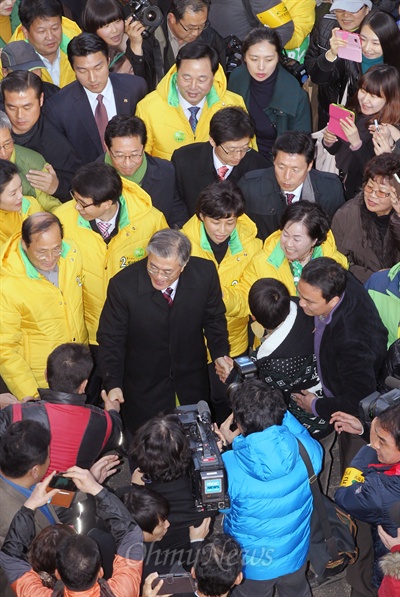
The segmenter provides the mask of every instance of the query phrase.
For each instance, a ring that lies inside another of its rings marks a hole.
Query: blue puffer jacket
[[[297,571],[305,562],[309,547],[309,523],[312,510],[312,497],[306,468],[300,456],[296,437],[303,443],[310,457],[316,474],[321,470],[322,449],[319,443],[310,437],[308,432],[290,413],[286,413],[282,425],[270,427],[261,432],[251,434],[246,437],[240,435],[233,441],[233,450],[223,455],[228,475],[228,489],[232,506],[225,516],[224,531],[236,538],[244,552],[244,577],[253,580],[268,580]]]

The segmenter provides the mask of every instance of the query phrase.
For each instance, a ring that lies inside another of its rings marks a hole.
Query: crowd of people
[[[360,401],[376,392],[388,391],[384,373],[400,380],[400,7],[398,0],[150,0],[0,0],[0,557],[0,595],[153,597],[177,592],[205,597],[273,597],[307,597],[326,580],[313,571],[308,559],[313,498],[300,447],[306,451],[325,495],[331,489],[332,447],[338,440],[342,481],[334,500],[356,520],[358,559],[346,571],[352,597],[392,597],[400,593],[400,405],[392,398],[383,410],[361,416]],[[230,506],[225,502],[222,534],[218,530],[218,509],[196,508],[191,484],[192,445],[175,409],[206,401],[224,465]],[[109,483],[125,459],[130,469],[132,484]],[[250,377],[241,369],[241,356],[255,368]]]

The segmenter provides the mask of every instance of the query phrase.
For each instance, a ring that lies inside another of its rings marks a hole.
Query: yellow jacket
[[[233,92],[227,91],[226,77],[220,64],[215,76],[213,87],[207,95],[203,109],[194,134],[187,118],[180,104],[176,84],[176,65],[173,65],[157,86],[156,90],[150,93],[137,104],[136,115],[145,121],[147,132],[147,142],[145,150],[153,156],[166,159],[170,159],[174,150],[193,142],[204,142],[209,140],[209,124],[212,117],[221,108],[229,106],[239,106],[246,110],[243,98]]]
[[[67,48],[68,44],[72,38],[80,34],[81,30],[75,22],[65,17],[62,17],[62,27],[63,33],[60,48],[60,88],[64,87],[70,83],[76,80],[75,74],[68,60],[67,53]],[[15,31],[10,41],[26,40],[22,29],[22,25],[19,25]],[[47,82],[54,83],[47,69],[42,68],[42,78],[43,82]]]
[[[19,212],[5,211],[0,209],[0,246],[8,240],[12,236],[17,233],[20,233],[23,221],[32,214],[43,211],[43,207],[39,203],[34,197],[23,197],[21,211]]]
[[[247,301],[237,291],[237,287],[245,271],[250,265],[253,258],[261,249],[262,241],[256,237],[257,231],[256,226],[248,216],[243,215],[238,218],[236,227],[231,236],[227,253],[219,265],[216,260],[205,233],[204,224],[194,215],[184,226],[182,230],[190,240],[192,244],[192,255],[213,261],[218,271],[225,304],[231,355],[238,356],[248,348],[248,314]]]
[[[285,46],[285,49],[290,50],[294,49],[300,46],[311,31],[314,25],[315,19],[315,0],[284,0],[284,3],[289,12],[294,24],[294,32],[292,37]]]
[[[37,271],[35,267],[31,264],[21,246],[21,238],[18,233],[0,248],[0,302],[1,306],[0,331],[0,373],[11,392],[20,400],[26,396],[38,396],[37,387],[47,387],[44,373],[48,356],[53,349],[62,343],[69,342],[87,343],[87,332],[84,321],[82,303],[82,265],[79,251],[72,241],[64,240],[62,244],[62,253],[59,260],[59,287],[55,286]]]
[[[260,278],[273,278],[278,280],[285,284],[288,289],[291,296],[296,296],[296,289],[289,263],[282,250],[280,243],[281,230],[277,230],[265,240],[262,250],[253,259],[243,278],[240,290],[247,296],[252,284]],[[314,249],[313,258],[320,257],[330,257],[336,261],[345,268],[348,269],[348,262],[346,257],[337,250],[336,244],[332,233],[329,229],[326,241]]]
[[[91,228],[90,223],[82,218],[75,208],[75,201],[69,201],[56,210],[55,214],[63,224],[65,235],[74,239],[80,249],[82,255],[84,282],[83,292],[85,320],[89,334],[89,340],[91,344],[97,344],[96,337],[99,319],[106,297],[107,289],[109,280],[123,268],[143,258],[146,254],[145,249],[151,237],[155,232],[168,226],[163,214],[152,205],[150,196],[136,184],[123,178],[123,194],[120,198],[120,208],[118,225],[119,229],[117,234],[106,244],[100,235]]]

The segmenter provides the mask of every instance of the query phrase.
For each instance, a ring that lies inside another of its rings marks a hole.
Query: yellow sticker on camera
[[[343,475],[340,485],[342,487],[348,487],[355,483],[364,483],[364,476],[362,472],[358,469],[350,467],[346,469]]]
[[[261,22],[263,24],[271,28],[276,28],[285,24],[292,20],[290,14],[283,1],[268,10],[263,12],[256,15]]]

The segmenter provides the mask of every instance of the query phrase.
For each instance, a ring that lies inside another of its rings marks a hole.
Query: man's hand
[[[380,538],[382,542],[388,550],[391,550],[393,546],[400,545],[400,528],[398,528],[397,536],[393,538],[393,537],[386,533],[381,525],[378,525],[377,528],[379,535]]]
[[[345,432],[358,435],[362,434],[364,430],[363,426],[358,418],[350,414],[338,411],[333,413],[330,420],[330,424],[334,424],[334,427],[337,433]]]
[[[291,394],[291,396],[298,406],[308,413],[312,413],[311,404],[317,397],[315,394],[311,393],[306,390],[302,390],[301,393],[297,393]]]
[[[45,192],[50,195],[54,195],[59,185],[59,181],[56,173],[53,167],[48,163],[46,163],[43,171],[31,170],[26,174],[26,178],[33,187]]]
[[[17,404],[19,402],[18,400],[15,396],[10,393],[6,392],[7,393],[0,393],[0,409],[2,409],[9,405],[13,404]]]
[[[189,526],[189,536],[191,542],[198,541],[203,541],[209,533],[209,529],[211,520],[211,517],[207,517],[202,521],[201,525],[197,527],[193,526]]]
[[[90,469],[90,472],[98,483],[102,484],[107,478],[117,472],[117,468],[120,463],[119,456],[114,454],[104,456],[94,463]]]
[[[71,478],[74,482],[78,489],[88,494],[95,496],[104,488],[99,484],[89,470],[83,469],[77,466],[73,466],[68,469],[63,475],[64,477]]]
[[[216,373],[221,381],[224,383],[233,367],[233,361],[230,357],[225,355],[225,356],[217,358],[215,361],[215,367]]]
[[[214,424],[214,431],[222,441],[223,446],[226,446],[228,444],[232,444],[233,440],[240,434],[239,430],[232,431],[230,428],[234,420],[234,416],[232,412],[225,421],[221,424],[219,430],[216,424]]]
[[[158,592],[162,586],[164,581],[162,579],[156,584],[154,588],[152,588],[152,584],[154,580],[158,577],[158,572],[153,572],[146,577],[143,587],[142,593],[142,597],[156,597],[158,594]],[[171,597],[169,595],[165,597]]]
[[[32,510],[35,510],[51,502],[52,497],[58,493],[60,489],[53,489],[47,493],[46,490],[53,477],[54,477],[55,471],[43,481],[37,483],[32,493],[25,502],[24,506]]]
[[[104,403],[104,407],[106,411],[115,410],[120,413],[120,404],[124,402],[123,394],[121,388],[114,388],[107,394],[105,390],[101,390],[101,397]]]

